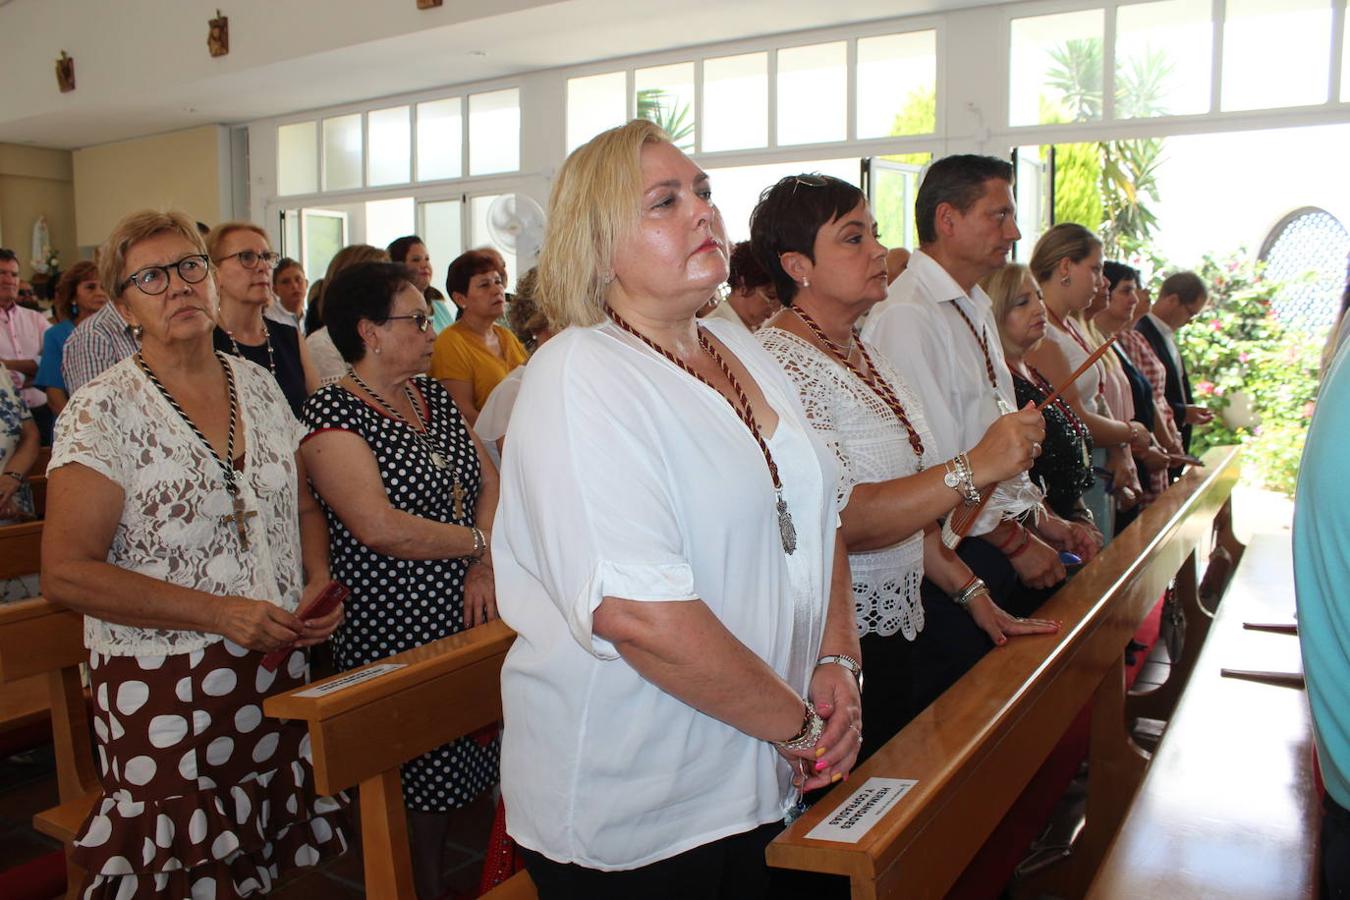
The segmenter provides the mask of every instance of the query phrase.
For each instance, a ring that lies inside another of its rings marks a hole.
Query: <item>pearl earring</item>
[[[802,288],[809,288],[810,284],[809,279],[803,277],[802,282]]]
[[[377,346],[377,347],[373,348],[373,353],[378,356],[381,352],[381,348]]]

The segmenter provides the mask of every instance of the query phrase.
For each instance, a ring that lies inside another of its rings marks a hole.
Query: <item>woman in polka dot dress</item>
[[[303,442],[302,455],[329,521],[333,576],[351,588],[347,620],[334,636],[334,654],[340,669],[352,668],[434,641],[496,617],[487,535],[497,500],[496,472],[444,387],[424,376],[435,340],[425,299],[401,264],[367,263],[351,267],[335,277],[325,293],[324,321],[337,349],[352,367],[347,376],[310,397],[302,414],[310,433]],[[404,799],[411,813],[414,872],[419,896],[434,897],[444,892],[438,876],[450,810],[466,805],[498,780],[498,742],[466,738],[445,745],[402,767]]]
[[[304,684],[308,672],[303,647],[325,640],[342,618],[341,608],[324,618],[302,622],[293,612],[330,580],[324,519],[308,490],[297,450],[302,431],[270,373],[251,363],[212,352],[216,297],[203,244],[193,223],[177,213],[142,212],[122,220],[103,249],[101,279],[144,329],[141,350],[76,391],[61,418],[51,462],[42,582],[47,597],[84,613],[102,790],[75,841],[73,859],[86,873],[85,898],[230,897],[267,893],[283,871],[343,853],[346,799],[314,796],[308,737],[302,725],[263,717],[263,698]],[[260,665],[265,652],[294,647],[275,673]]]

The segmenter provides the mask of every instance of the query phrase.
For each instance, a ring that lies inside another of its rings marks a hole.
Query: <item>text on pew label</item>
[[[297,697],[314,698],[325,696],[380,676],[389,672],[405,667],[406,664],[385,663],[373,666],[296,694]]]
[[[857,789],[837,809],[804,836],[811,839],[856,843],[883,817],[886,812],[917,784],[917,780],[872,777]]]

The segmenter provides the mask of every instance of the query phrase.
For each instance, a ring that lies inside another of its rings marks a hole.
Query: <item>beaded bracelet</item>
[[[824,721],[809,700],[804,699],[804,716],[801,729],[798,734],[785,740],[770,742],[781,749],[789,751],[796,751],[814,748],[824,729]]]

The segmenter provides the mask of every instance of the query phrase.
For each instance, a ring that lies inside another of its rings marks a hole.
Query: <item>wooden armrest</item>
[[[39,597],[0,605],[0,683],[12,681],[62,668],[77,666],[87,660],[89,654],[83,645],[83,620],[82,615]]]
[[[389,658],[265,700],[264,711],[273,717],[304,720],[309,724],[317,788],[323,793],[332,793],[399,766],[403,762],[501,719],[500,670],[515,635],[500,619]],[[373,668],[393,664],[399,668],[319,697],[302,695]]]
[[[34,828],[41,833],[68,845],[73,841],[97,799],[101,796],[101,792],[96,790],[35,815],[33,821]]]
[[[8,579],[36,573],[40,571],[40,552],[43,525],[41,521],[0,526],[0,579]]]

